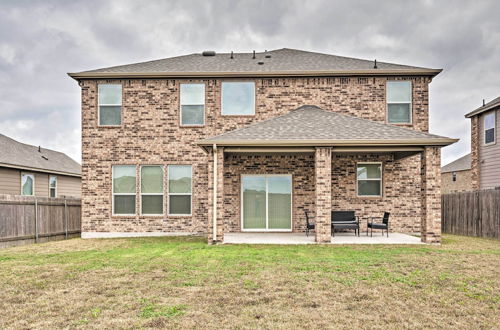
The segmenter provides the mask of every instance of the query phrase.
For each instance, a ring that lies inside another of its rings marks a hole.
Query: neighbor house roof
[[[36,146],[26,144],[19,142],[0,133],[0,167],[8,167],[29,170],[62,174],[73,176],[81,176],[81,166],[75,161],[65,154],[60,152],[44,148],[40,148]]]
[[[69,74],[73,78],[77,79],[108,78],[179,77],[252,76],[321,76],[344,75],[423,75],[436,76],[441,70],[381,62],[377,62],[376,69],[374,60],[366,60],[306,51],[284,48],[276,50],[255,53],[255,59],[252,53],[234,53],[231,59],[231,53],[218,53],[209,57],[199,53],[145,62],[117,66]]]
[[[470,153],[442,167],[441,170],[442,173],[451,172],[461,171],[466,170],[470,170],[471,168],[471,155]]]
[[[470,118],[471,117],[495,108],[500,108],[500,97],[498,97],[493,100],[487,103],[471,112],[465,115],[466,118]]]
[[[210,146],[214,144],[225,146],[317,146],[325,145],[340,146],[401,146],[405,145],[420,146],[430,145],[443,146],[453,143],[458,140],[400,127],[381,123],[324,110],[316,106],[306,105],[291,111],[287,114],[260,122],[210,138],[198,141],[199,146]]]

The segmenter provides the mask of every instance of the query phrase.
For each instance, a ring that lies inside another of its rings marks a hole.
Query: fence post
[[[35,195],[35,243],[38,243],[39,236],[38,229],[38,207],[37,198]]]
[[[65,229],[65,237],[67,240],[68,236],[68,224],[67,207],[67,202],[65,197],[64,199],[64,213]]]

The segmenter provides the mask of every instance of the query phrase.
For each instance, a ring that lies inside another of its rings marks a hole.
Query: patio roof
[[[322,109],[316,106],[306,105],[291,111],[287,114],[250,125],[196,142],[202,147],[208,147],[215,144],[219,146],[242,146],[246,147],[283,146],[295,147],[300,146],[380,146],[384,147],[391,146],[447,146],[459,140],[401,127],[345,115]]]

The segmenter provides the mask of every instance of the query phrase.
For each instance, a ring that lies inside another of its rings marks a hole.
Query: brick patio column
[[[475,116],[471,118],[471,183],[472,189],[476,190],[480,189],[479,151],[479,116]]]
[[[315,228],[316,235],[316,243],[327,243],[331,242],[331,207],[332,203],[331,198],[331,165],[332,167],[331,151],[331,147],[317,147],[315,154],[315,199],[316,213],[315,217],[316,229]]]
[[[422,242],[440,244],[441,240],[441,187],[440,160],[441,156],[439,147],[425,147],[425,148],[421,155],[421,196],[422,200],[421,223],[421,238]]]
[[[224,183],[224,152],[222,147],[218,147],[216,151],[211,153],[209,157],[208,172],[208,239],[209,244],[215,244],[223,241],[224,231]],[[216,194],[216,207],[214,210],[214,181],[217,185]],[[214,156],[217,156],[217,171],[214,176]],[[214,211],[216,214],[216,232],[215,234],[213,228]]]

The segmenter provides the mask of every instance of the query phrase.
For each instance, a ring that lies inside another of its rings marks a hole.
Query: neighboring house
[[[446,165],[441,168],[442,186],[442,194],[457,192],[467,191],[472,190],[471,173],[471,154],[468,154]]]
[[[429,134],[428,85],[440,70],[377,62],[290,49],[282,49],[259,53],[222,53],[208,52],[70,74],[82,88],[82,237],[169,235],[183,233],[207,233],[210,242],[220,242],[228,232],[304,232],[306,211],[316,221],[316,242],[331,241],[330,210],[355,210],[365,229],[367,218],[381,217],[384,211],[391,212],[391,231],[409,232],[420,231],[424,242],[440,242],[440,148],[458,140]]]
[[[500,187],[500,144],[497,140],[497,131],[500,126],[500,97],[497,98],[485,104],[473,111],[464,116],[471,119],[471,177],[473,189],[488,189]]]
[[[0,134],[0,194],[21,195],[47,197],[81,197],[81,168],[79,164],[63,153],[43,148],[22,143]]]

